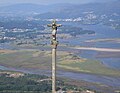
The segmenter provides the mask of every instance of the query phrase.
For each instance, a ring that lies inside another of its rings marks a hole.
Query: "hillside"
[[[45,5],[33,4],[29,3],[17,4],[13,5],[5,6],[0,7],[0,12],[1,16],[3,13],[4,15],[9,13],[10,14],[17,15],[15,14],[19,15],[17,14],[24,15],[34,15],[35,18],[74,18],[82,16],[85,16],[86,13],[94,13],[94,14],[99,16],[100,15],[107,14],[105,15],[110,15],[114,13],[120,14],[120,10],[119,12],[120,7],[119,4],[120,6],[120,1],[118,0],[117,1],[105,3],[96,3],[80,4],[71,4],[63,3],[59,4]]]
[[[107,14],[105,15],[110,15],[114,13],[120,14],[120,10],[119,12],[120,7],[119,4],[120,6],[120,1],[115,1],[117,2],[102,3],[92,3],[80,5],[72,5],[68,7],[67,6],[65,7],[61,7],[61,9],[57,11],[51,12],[46,12],[46,13],[35,16],[36,18],[40,18],[38,17],[43,18],[74,18],[82,16],[85,16],[85,14],[90,13],[91,13],[95,14],[99,16],[100,15]]]
[[[28,74],[19,72],[9,71],[0,70],[0,93],[51,93],[51,86],[52,88],[51,84],[52,86],[51,82],[51,78],[44,75]],[[56,91],[58,91],[57,93],[61,93],[63,92],[58,92],[61,91],[61,87],[62,87],[62,91],[66,91],[65,93],[68,92],[66,93],[71,93],[67,91],[71,91],[76,91],[80,93],[86,93],[86,91],[89,91],[91,93],[97,93],[99,92],[94,92],[86,89],[86,88],[79,87],[71,84],[66,83],[68,82],[63,82],[66,80],[62,80],[61,79],[57,80],[57,86]]]
[[[32,15],[36,14],[34,15],[39,14],[50,12],[51,12],[59,10],[61,10],[62,7],[68,7],[73,5],[71,4],[60,4],[46,5],[33,4],[29,3],[20,3],[22,4],[17,4],[5,6],[1,6],[0,9],[0,14],[4,14],[6,16],[8,14],[14,15],[12,14],[19,16],[18,14],[23,15],[31,15],[32,13]]]

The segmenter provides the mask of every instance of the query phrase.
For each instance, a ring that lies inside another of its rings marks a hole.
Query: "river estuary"
[[[78,46],[89,47],[110,48],[120,49],[120,43],[112,42],[105,42],[89,43],[89,44],[85,42],[87,40],[109,38],[120,38],[120,31],[118,30],[114,30],[113,28],[101,25],[102,24],[96,25],[80,25],[77,23],[73,25],[81,27],[84,29],[94,30],[96,33],[95,35],[87,36],[89,35],[84,35],[79,38],[75,38],[63,40],[64,39],[59,39],[60,43],[67,44],[70,46]],[[111,86],[115,88],[119,88],[120,90],[120,77],[116,77],[112,76],[113,77],[107,76],[97,75],[93,74],[79,73],[70,72],[66,71],[63,73],[62,71],[58,71],[57,74],[57,76],[62,77],[69,78],[77,80],[83,80],[85,81],[99,83],[105,85]],[[103,58],[96,58],[95,56],[97,52],[96,51],[82,50],[81,51],[83,52],[80,52],[79,56],[86,58],[98,60],[108,67],[110,67],[114,69],[120,70],[120,57],[118,56],[119,57]],[[38,69],[32,70],[34,69],[23,69],[9,68],[2,66],[0,66],[0,69],[3,70],[10,70],[19,71],[27,73],[40,74],[45,74],[49,76],[51,75],[51,72],[49,71],[45,71]],[[1,49],[14,49],[14,48],[8,45],[2,45],[1,43],[0,48]],[[58,49],[61,50],[63,49]]]

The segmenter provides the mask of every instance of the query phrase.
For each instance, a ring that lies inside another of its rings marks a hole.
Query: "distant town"
[[[43,45],[48,43],[47,39],[50,39],[50,35],[47,34],[50,34],[50,28],[49,30],[46,26],[46,24],[51,22],[54,19],[44,19],[31,17],[21,18],[10,17],[6,18],[0,19],[0,43],[2,43],[14,41],[13,43],[16,43],[18,45],[27,43],[28,44],[33,44],[33,43],[37,45],[41,44]],[[109,26],[115,29],[120,29],[120,20],[116,18],[116,17],[120,16],[119,14],[115,13],[113,13],[110,17],[106,15],[105,14],[100,16],[93,13],[93,11],[89,12],[86,12],[82,13],[86,16],[82,17],[75,18],[63,19],[56,19],[56,21],[61,22],[73,22],[85,25],[90,25],[101,24]],[[58,33],[61,38],[68,38],[72,36],[75,36],[79,34],[87,34],[85,33],[91,34],[95,34],[95,32],[90,30],[85,30],[81,28],[77,27],[71,27],[63,26]],[[44,39],[46,39],[46,41],[39,43],[41,42],[37,42]]]

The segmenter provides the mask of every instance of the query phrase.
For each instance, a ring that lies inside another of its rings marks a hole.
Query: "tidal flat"
[[[6,50],[6,51],[1,50],[0,55],[0,64],[4,66],[10,67],[21,68],[29,68],[40,69],[51,70],[51,51],[43,51],[35,49],[36,50],[32,49],[23,50],[25,49],[21,50],[17,50],[15,51]],[[100,64],[102,63],[98,61],[100,60],[93,60],[85,58],[83,58],[71,52],[63,51],[58,51],[57,54],[57,65],[58,69],[70,70],[73,71],[89,73],[94,74],[108,75],[113,76],[120,76],[120,71],[118,70],[117,70],[110,68],[106,67],[104,64]]]
[[[88,88],[87,84],[89,84],[93,83],[92,85],[96,84],[94,85],[96,86],[92,86],[92,89],[98,90],[102,89],[101,90],[105,91],[105,89],[103,89],[103,86],[112,91],[115,90],[119,90],[120,82],[119,84],[120,70],[113,69],[108,67],[97,60],[81,57],[76,54],[78,52],[74,51],[75,52],[68,51],[62,50],[64,51],[57,51],[57,77],[62,78],[75,80],[80,81],[82,80],[86,82],[91,82],[89,83],[84,83]],[[47,50],[47,51],[36,49],[21,49],[19,50],[1,50],[0,53],[0,62],[1,66],[0,68],[3,69],[15,71],[17,71],[34,74],[44,74],[50,76],[51,76],[51,51]],[[109,88],[112,87],[112,89]],[[107,93],[106,91],[105,93]],[[79,84],[80,86],[80,83]]]

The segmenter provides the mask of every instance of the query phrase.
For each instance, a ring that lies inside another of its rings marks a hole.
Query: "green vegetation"
[[[0,71],[0,93],[51,93],[51,79],[49,77],[42,75],[31,74],[27,74],[16,72]],[[61,89],[62,87],[62,90],[66,91],[70,90],[77,91],[82,91],[87,89],[77,87],[77,86],[72,85],[68,84],[65,84],[64,81],[60,80],[57,80],[57,87],[56,89],[57,91]],[[19,77],[16,77],[15,75],[16,75],[19,74]],[[21,77],[21,74],[25,74],[23,75]],[[13,75],[14,73],[14,76]]]
[[[51,52],[49,51],[32,50],[31,50],[20,50],[16,51],[12,52],[12,51],[9,53],[1,53],[0,56],[0,64],[5,66],[17,68],[25,68],[38,69],[47,70],[51,70]],[[120,76],[120,71],[118,70],[113,69],[109,68],[108,68],[103,64],[97,60],[93,60],[82,58],[79,57],[72,53],[62,51],[58,51],[57,54],[57,59],[58,61],[57,66],[60,68],[67,70],[75,71],[79,72],[83,72],[97,74],[107,75],[116,76]]]
[[[76,56],[72,56],[74,55],[70,56],[72,57],[68,56],[64,57],[63,60],[60,61],[58,66],[62,68],[67,69],[73,71],[83,72],[97,74],[107,75],[116,76],[120,76],[120,71],[118,70],[113,69],[109,68],[108,68],[103,64],[97,60],[86,59],[80,58]]]
[[[37,92],[47,93],[51,91],[51,82],[49,81],[39,82],[36,80],[40,80],[48,77],[44,76],[36,75],[25,74],[24,76],[16,78],[12,77],[8,77],[7,74],[4,74],[0,76],[0,93],[3,93],[1,92],[6,93],[8,92],[13,93],[27,93],[25,92],[36,93],[34,92],[39,93]]]
[[[47,69],[45,68],[51,68],[50,65],[50,61],[48,60],[51,60],[51,56],[50,58],[49,53],[43,51],[31,50],[18,50],[18,51],[13,53],[7,54],[0,54],[0,64],[12,67],[19,68],[40,68],[45,69],[43,68]]]

